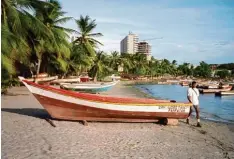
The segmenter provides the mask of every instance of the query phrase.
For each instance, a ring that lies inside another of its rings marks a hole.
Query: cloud
[[[231,42],[228,41],[220,41],[214,44],[214,45],[218,46],[222,46],[227,45]]]
[[[147,25],[140,23],[139,23],[136,21],[132,21],[128,19],[121,18],[111,17],[94,17],[94,20],[95,18],[97,23],[112,24],[117,25],[115,24],[120,25],[132,26],[143,27],[147,27]]]
[[[177,45],[178,48],[182,48],[184,46],[180,45]]]

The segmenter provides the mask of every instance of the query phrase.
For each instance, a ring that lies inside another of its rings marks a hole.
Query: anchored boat
[[[76,83],[80,82],[80,78],[78,77],[76,78],[71,78],[61,79],[57,79],[51,82],[51,84],[55,84],[68,83]]]
[[[234,91],[231,91],[227,92],[219,92],[215,93],[215,96],[234,96]]]
[[[202,92],[203,94],[206,93],[214,93],[223,92],[227,92],[231,90],[232,88],[232,86],[229,86],[229,87],[221,89],[201,89],[199,90],[201,94]]]
[[[27,81],[32,81],[30,82],[37,81],[39,83],[50,82],[54,80],[58,79],[58,76],[44,77],[43,76],[41,77],[27,79]]]
[[[116,85],[118,81],[114,81],[116,82],[102,83],[82,83],[76,84],[66,83],[62,83],[60,84],[60,88],[63,89],[77,91],[86,92],[90,92],[94,93],[106,91],[110,89],[115,85]]]
[[[65,90],[60,89],[48,86],[37,84],[26,80],[22,77],[19,78],[34,96],[53,118],[67,120],[75,120],[98,121],[111,121],[134,122],[153,122],[158,121],[158,119],[172,118],[173,119],[183,119],[187,118],[190,110],[191,103],[178,103],[174,101],[165,100],[161,100],[141,98],[128,98],[114,97],[92,94],[76,92]]]

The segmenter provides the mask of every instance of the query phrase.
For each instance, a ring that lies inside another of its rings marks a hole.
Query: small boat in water
[[[24,84],[51,116],[52,118],[66,120],[73,120],[80,121],[78,120],[95,121],[106,121],[129,122],[154,122],[160,119],[170,118],[173,119],[184,119],[188,117],[189,111],[192,104],[190,103],[178,103],[174,101],[166,100],[161,100],[142,98],[128,98],[114,97],[92,94],[76,92],[65,90],[60,89],[48,86],[41,85],[26,80],[22,77],[18,77]]]
[[[68,78],[64,79],[66,78],[62,79],[57,79],[51,82],[51,84],[55,84],[66,83],[79,83],[80,82],[80,78],[78,77],[76,78]]]
[[[198,88],[207,89],[219,89],[221,87],[218,85],[200,85],[202,86],[198,86]]]
[[[208,85],[208,87],[207,85],[208,89],[218,89],[219,87],[219,85]]]
[[[199,90],[201,94],[202,92],[203,94],[206,93],[214,93],[223,92],[227,92],[231,90],[232,88],[232,86],[227,87],[229,88],[217,89],[201,89]]]
[[[215,96],[234,96],[234,91],[229,91],[231,92],[219,92],[215,93]]]
[[[118,81],[113,81],[115,82],[101,83],[81,83],[77,84],[63,83],[60,84],[60,88],[63,89],[76,91],[85,92],[89,92],[94,93],[106,91],[110,89],[115,85],[116,85]]]
[[[220,85],[220,88],[229,88],[231,86],[228,84],[227,84]]]
[[[181,82],[180,85],[183,86],[189,86],[189,82]]]

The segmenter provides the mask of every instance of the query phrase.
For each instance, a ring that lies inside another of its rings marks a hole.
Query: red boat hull
[[[188,113],[184,112],[147,112],[123,111],[109,110],[90,107],[82,105],[72,104],[74,103],[68,103],[63,101],[50,98],[46,97],[35,94],[34,95],[36,98],[40,103],[48,112],[53,118],[61,119],[66,120],[73,120],[102,121],[106,121],[137,122],[154,122],[164,118],[174,118],[183,119],[188,117]]]
[[[99,121],[110,121],[133,122],[154,122],[164,118],[182,119],[187,118],[190,109],[191,103],[182,103],[172,102],[168,100],[163,100],[136,98],[128,98],[114,97],[84,93],[75,92],[71,91],[63,90],[47,86],[40,85],[35,83],[20,79],[25,85],[32,93],[41,104],[53,118],[65,120],[76,120]]]

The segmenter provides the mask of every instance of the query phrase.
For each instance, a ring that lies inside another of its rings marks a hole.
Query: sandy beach
[[[195,120],[191,120],[191,125],[187,125],[182,119],[177,126],[166,126],[153,123],[114,123],[90,122],[85,126],[78,122],[62,121],[53,120],[56,127],[52,127],[44,118],[48,116],[47,112],[42,107],[25,87],[16,87],[8,90],[15,95],[5,95],[1,97],[2,101],[2,153],[1,157],[4,159],[21,159],[25,158],[34,159],[75,159],[118,158],[123,159],[127,158],[148,159],[156,158],[163,159],[182,159],[195,158],[203,159],[207,158],[211,159],[234,158],[234,126],[230,124],[218,123],[202,120],[202,128],[197,128]],[[111,90],[103,94],[130,97],[143,97],[146,95],[129,86],[124,86],[121,82]]]

